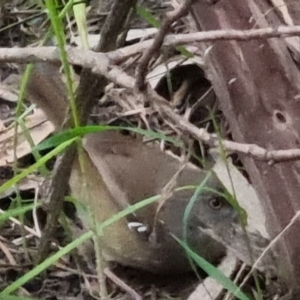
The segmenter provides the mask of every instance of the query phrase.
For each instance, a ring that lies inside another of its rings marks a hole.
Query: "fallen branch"
[[[227,30],[220,30],[183,34],[170,35],[166,36],[162,45],[163,46],[174,46],[197,42],[205,42],[221,40],[231,40],[248,41],[252,39],[260,39],[277,38],[295,36],[300,36],[300,26],[280,26],[276,28],[269,27],[261,29],[241,30],[235,30],[231,29]],[[41,61],[58,61],[58,53],[56,47],[29,47],[25,48],[0,48],[0,62],[9,62],[24,63]],[[100,60],[104,58],[110,61],[111,64],[118,64],[122,61],[132,56],[143,52],[150,47],[154,40],[152,39],[133,45],[121,48],[111,52],[103,53],[100,52],[96,53],[90,50],[84,50],[80,48],[69,47],[65,48],[67,52],[72,51],[83,52],[83,55],[88,55],[92,54],[95,58]]]
[[[222,143],[223,147],[228,151],[232,151],[247,155],[262,161],[279,162],[296,160],[300,159],[300,149],[276,150],[268,150],[257,145],[240,143],[227,140],[219,141],[217,137],[209,133],[203,128],[198,128],[174,112],[165,100],[161,97],[151,88],[147,86],[146,95],[150,100],[151,98],[157,111],[183,132],[189,134],[198,140],[200,140],[211,146],[217,147]],[[71,47],[67,47],[67,53],[69,62],[86,68],[90,68],[93,73],[102,75],[113,82],[128,89],[133,90],[135,86],[135,79],[123,71],[117,66],[113,66],[114,58],[114,53],[117,53],[121,49],[108,53],[96,53],[92,51],[75,48]],[[0,61],[25,63],[30,62],[45,62],[45,61],[57,63],[60,61],[59,54],[56,47],[40,47],[36,48],[15,48],[11,49],[3,48],[0,49]],[[194,34],[181,35],[189,38],[194,35],[202,36],[202,40],[212,39],[213,35],[215,40],[219,31],[219,39],[222,38],[230,39],[239,37],[242,40],[259,37],[264,38],[278,36],[285,34],[300,34],[300,26],[281,26],[276,29],[270,28],[244,31],[234,30],[226,30],[210,32],[205,32]],[[186,37],[185,42],[189,41]]]

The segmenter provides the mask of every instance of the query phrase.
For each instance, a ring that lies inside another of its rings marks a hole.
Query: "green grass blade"
[[[55,147],[68,140],[86,135],[86,134],[100,132],[110,130],[126,130],[140,134],[144,135],[150,138],[154,138],[167,141],[178,147],[183,147],[183,143],[179,139],[175,139],[167,136],[162,133],[158,133],[150,130],[145,130],[137,128],[129,127],[108,126],[104,125],[105,126],[90,126],[78,127],[71,129],[66,130],[55,135],[47,139],[34,148],[34,150],[39,150],[39,151]]]
[[[11,179],[4,183],[0,188],[0,194],[4,192],[7,189],[11,187],[34,171],[43,166],[47,161],[61,152],[75,141],[77,139],[71,139],[61,144],[41,158],[37,162],[21,172],[21,173],[16,175]]]
[[[4,212],[6,213],[0,214],[0,222],[6,221],[7,220],[12,217],[16,217],[17,216],[22,215],[28,211],[32,210],[34,207],[38,207],[42,205],[40,204],[32,204],[28,205],[11,209],[10,209]]]
[[[145,8],[143,6],[137,5],[136,8],[136,10],[138,14],[139,15],[151,25],[156,28],[159,28],[160,26],[160,22]]]
[[[74,12],[75,20],[77,25],[78,31],[81,41],[82,45],[84,49],[89,49],[88,34],[88,29],[86,17],[86,3],[81,0],[74,0],[73,10]]]
[[[211,277],[213,278],[221,284],[225,289],[229,291],[233,294],[239,299],[242,300],[250,300],[240,289],[237,285],[228,278],[217,268],[201,257],[199,256],[195,253],[182,241],[173,235],[172,235],[177,242],[183,247],[188,254],[196,263],[199,266]]]

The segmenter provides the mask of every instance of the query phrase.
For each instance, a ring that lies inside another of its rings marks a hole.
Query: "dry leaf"
[[[54,127],[51,122],[47,121],[45,116],[41,110],[35,110],[34,114],[33,114],[25,118],[25,123],[28,129],[32,139],[35,145],[39,144],[42,141],[54,131]],[[14,127],[0,131],[0,166],[4,166],[10,164],[14,161],[14,137],[15,131]],[[26,138],[20,127],[18,129],[18,135],[16,152],[16,156],[18,159],[30,153],[31,151],[31,147]]]

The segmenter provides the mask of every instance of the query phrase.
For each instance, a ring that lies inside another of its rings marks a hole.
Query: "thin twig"
[[[164,21],[160,27],[158,33],[157,33],[151,46],[147,49],[143,55],[137,68],[136,69],[136,83],[135,87],[137,91],[143,91],[145,87],[145,79],[149,62],[153,56],[161,47],[163,43],[165,37],[169,31],[171,27],[174,22],[182,17],[187,13],[189,8],[193,1],[194,0],[185,0],[183,4],[176,10],[168,14]]]
[[[165,37],[162,46],[174,46],[188,44],[196,42],[207,42],[221,40],[227,40],[248,41],[254,39],[258,39],[281,38],[295,36],[300,36],[300,25],[298,26],[280,26],[276,28],[269,27],[260,29],[240,30],[229,29],[225,30],[218,30],[183,34],[169,35]],[[0,48],[0,62],[6,62],[25,63],[41,61],[58,62],[59,58],[59,55],[56,47],[28,47],[24,48]],[[105,53],[101,52],[96,53],[90,50],[85,50],[80,48],[66,47],[67,53],[71,48],[73,52],[83,52],[82,56],[87,56],[91,54],[99,61],[104,58],[110,61],[110,64],[118,64],[132,56],[143,53],[147,49],[154,43],[153,39],[129,46]]]
[[[102,53],[96,53],[92,51],[79,51],[73,48],[67,50],[69,62],[71,63],[91,69],[93,73],[99,74],[104,76],[116,84],[132,90],[134,89],[135,79],[119,68],[119,67],[111,65],[110,61],[106,55]],[[195,139],[200,140],[213,147],[218,147],[220,142],[217,137],[208,133],[204,128],[198,128],[173,111],[166,100],[158,95],[152,88],[148,87],[146,91],[147,97],[156,103],[156,110],[163,114],[166,119],[171,121],[172,124],[183,132],[187,133],[194,137]],[[222,140],[222,145],[226,150],[244,154],[262,161],[277,162],[292,161],[300,159],[300,149],[276,150],[268,150],[257,145],[244,143],[239,143],[227,140]],[[31,61],[44,61],[45,57],[39,53],[41,51],[35,51],[30,58],[28,55],[26,59],[31,59]],[[55,47],[48,47],[52,49],[48,53],[49,61],[57,62],[59,58],[55,51]],[[0,62],[4,54],[0,48]],[[14,57],[16,57],[18,51],[14,51]],[[7,49],[11,51],[15,49]],[[20,51],[24,49],[16,49]],[[42,48],[44,51],[45,47]]]
[[[300,215],[300,212],[299,209],[287,225],[269,244],[263,251],[252,266],[250,270],[247,275],[242,282],[239,287],[242,288],[249,279],[252,274],[256,269],[258,265],[268,252],[277,244],[279,240],[283,238],[283,237],[287,232],[294,224],[298,219]]]
[[[47,201],[48,205],[48,211],[46,224],[41,238],[40,240],[39,249],[36,260],[39,263],[45,259],[49,251],[51,243],[52,238],[58,223],[58,220],[63,208],[63,199],[66,192],[68,188],[68,183],[71,172],[70,164],[71,165],[75,156],[76,150],[76,145],[74,144],[67,148],[66,150],[62,155],[58,157],[54,170],[50,190]]]

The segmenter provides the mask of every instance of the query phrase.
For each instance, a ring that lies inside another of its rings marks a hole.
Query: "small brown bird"
[[[88,172],[86,181],[87,187],[83,183],[83,176],[79,167],[75,166],[71,178],[70,184],[75,195],[89,205],[97,220],[102,222],[126,207],[149,197],[161,194],[163,189],[181,167],[180,161],[154,147],[148,147],[139,141],[127,136],[123,136],[116,132],[104,132],[86,136],[84,146],[86,153],[85,168]],[[181,239],[184,239],[184,214],[195,190],[183,190],[174,192],[172,196],[166,200],[161,209],[157,212],[157,203],[146,207],[125,219],[119,221],[104,230],[102,239],[104,247],[104,254],[107,259],[116,261],[122,264],[140,268],[150,271],[162,273],[173,272],[183,272],[189,270],[190,266],[184,251],[169,233],[171,233]],[[186,225],[187,235],[187,241],[191,248],[210,262],[217,263],[225,253],[225,247],[201,232],[200,228],[229,228],[232,223],[238,224],[237,214],[231,205],[224,199],[210,191],[202,191],[193,206]],[[183,187],[188,185],[198,186],[204,179],[209,174],[188,164],[183,170],[177,179],[177,187]],[[212,175],[206,184],[210,189],[220,192],[222,187],[216,177]]]
[[[202,231],[209,229],[218,234],[236,232],[235,228],[239,227],[237,213],[227,201],[214,191],[223,191],[223,187],[215,175],[211,174],[205,185],[206,189],[201,190],[192,206],[187,218],[184,216],[195,190],[187,189],[173,192],[171,196],[165,201],[160,210],[157,203],[146,207],[104,229],[101,239],[105,258],[126,265],[157,273],[178,273],[190,270],[190,265],[185,252],[169,233],[181,239],[185,239],[193,250],[212,263],[217,263],[226,252],[225,247]],[[72,192],[76,198],[81,200],[91,211],[98,223],[102,222],[127,207],[149,197],[161,194],[164,188],[174,177],[182,166],[179,160],[161,151],[157,146],[147,146],[140,141],[131,137],[122,135],[117,132],[108,131],[88,135],[83,139],[84,150],[84,171],[79,166],[78,160],[74,162],[70,183]],[[31,100],[37,103],[45,112],[57,128],[62,124],[67,104],[66,93],[57,68],[47,64],[38,64],[33,71],[28,87],[28,94]],[[179,174],[176,183],[176,187],[191,186],[198,186],[207,176],[208,172],[187,164]]]

